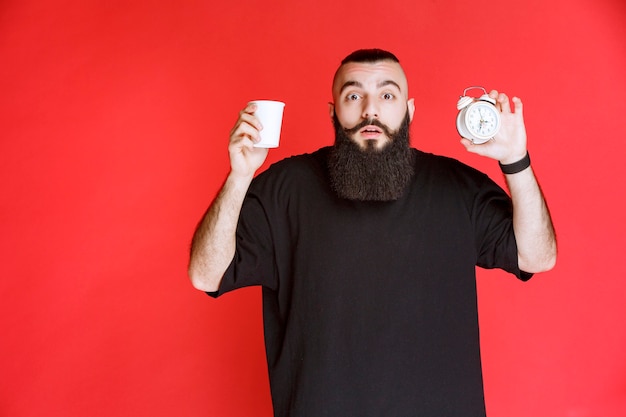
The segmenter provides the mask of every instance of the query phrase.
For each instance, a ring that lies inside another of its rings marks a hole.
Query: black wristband
[[[518,173],[524,170],[529,167],[531,163],[528,151],[524,158],[514,163],[510,164],[503,164],[499,162],[500,167],[502,172],[509,175]]]

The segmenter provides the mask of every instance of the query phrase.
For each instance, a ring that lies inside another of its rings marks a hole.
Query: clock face
[[[467,111],[465,117],[465,122],[468,129],[473,136],[479,139],[491,139],[498,131],[500,123],[500,119],[497,108],[488,103],[477,102],[470,106]]]

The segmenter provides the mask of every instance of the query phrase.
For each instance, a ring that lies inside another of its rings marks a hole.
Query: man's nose
[[[365,98],[363,102],[363,110],[362,117],[365,119],[372,119],[374,118],[378,119],[379,117],[379,110],[377,106],[376,100],[375,100],[371,98]]]

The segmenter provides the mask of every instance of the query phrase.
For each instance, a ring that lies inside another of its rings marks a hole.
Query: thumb
[[[472,141],[469,140],[465,138],[461,138],[460,143],[465,147],[468,152],[476,153],[476,145],[473,144]]]

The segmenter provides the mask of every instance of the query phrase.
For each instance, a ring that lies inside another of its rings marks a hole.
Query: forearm
[[[556,262],[557,248],[555,233],[547,205],[531,166],[522,171],[511,175],[505,175],[508,187],[511,194],[513,205],[513,226],[518,249],[518,261],[520,269],[527,272],[534,273],[550,270]]]
[[[217,291],[223,275],[232,260],[235,253],[236,242],[235,237],[238,220],[242,205],[252,177],[238,177],[230,173],[218,195],[211,205],[198,226],[193,236],[188,271],[189,276],[194,287],[200,290],[210,292]]]
[[[468,151],[491,158],[500,162],[506,178],[507,184],[513,201],[513,226],[518,249],[518,265],[523,271],[531,273],[546,271],[552,268],[556,262],[557,248],[555,235],[549,211],[531,166],[527,151],[527,139],[523,116],[523,102],[518,98],[513,96],[514,112],[511,106],[507,95],[493,90],[488,94],[491,98],[496,100],[496,108],[500,110],[502,123],[500,130],[492,140],[484,144],[476,145],[466,139],[460,139],[462,143]]]

